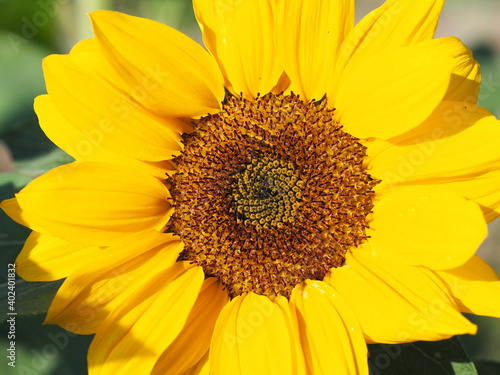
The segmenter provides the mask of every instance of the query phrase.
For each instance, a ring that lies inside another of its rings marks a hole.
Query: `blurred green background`
[[[9,198],[33,178],[58,165],[69,162],[71,158],[52,144],[39,129],[36,117],[32,109],[33,97],[45,93],[41,64],[42,58],[53,53],[67,53],[75,43],[92,35],[86,13],[99,9],[112,9],[161,21],[180,30],[201,42],[201,36],[193,15],[191,2],[187,0],[18,0],[0,0],[0,200]],[[16,330],[17,369],[6,368],[4,355],[7,344],[7,326],[5,322],[0,325],[0,373],[5,374],[52,374],[75,375],[86,374],[86,354],[91,336],[69,336],[56,326],[42,326],[43,313],[17,319]],[[472,49],[483,70],[483,85],[479,103],[500,118],[500,6],[500,0],[449,0],[442,15],[437,36],[458,36]],[[472,359],[488,359],[500,361],[500,320],[472,317],[473,321],[479,324],[479,335],[462,338]],[[7,282],[7,264],[14,261],[29,231],[13,222],[0,211],[0,284]],[[500,221],[490,225],[490,236],[480,250],[481,255],[500,272]],[[361,0],[357,2],[358,19],[383,1]],[[4,318],[7,305],[2,305],[0,312]],[[40,311],[46,308],[48,300],[38,306]],[[22,291],[23,282],[18,279],[18,291]],[[55,287],[51,286],[46,292],[50,295]]]

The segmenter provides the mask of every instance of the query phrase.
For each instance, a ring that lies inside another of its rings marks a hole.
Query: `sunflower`
[[[491,113],[476,105],[480,83],[480,70],[470,51],[455,37],[433,39],[443,0],[389,0],[354,26],[354,5],[352,0],[226,1],[193,1],[207,51],[180,32],[156,22],[106,10],[90,14],[95,37],[78,43],[68,55],[50,55],[43,63],[48,94],[37,97],[34,106],[45,134],[77,161],[48,171],[1,205],[12,218],[33,230],[17,260],[17,272],[28,281],[65,280],[49,308],[46,320],[78,334],[95,334],[88,353],[89,374],[368,374],[367,343],[404,343],[419,340],[442,340],[458,334],[475,334],[476,328],[461,312],[500,317],[500,281],[492,269],[474,253],[487,235],[487,223],[500,215],[500,123]]]

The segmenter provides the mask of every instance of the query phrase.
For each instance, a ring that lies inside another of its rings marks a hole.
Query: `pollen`
[[[180,236],[184,243],[184,249],[179,258],[203,267],[206,277],[217,277],[232,297],[249,292],[270,296],[281,295],[289,298],[294,287],[307,279],[322,280],[330,268],[342,266],[348,249],[358,246],[367,239],[365,232],[369,225],[368,217],[373,207],[374,187],[378,182],[369,175],[365,167],[366,149],[358,139],[347,133],[334,117],[334,110],[329,108],[326,99],[316,102],[304,102],[296,95],[269,94],[252,100],[231,95],[227,98],[221,112],[194,121],[194,132],[183,134],[184,151],[174,161],[177,172],[167,179],[174,209],[167,230]]]

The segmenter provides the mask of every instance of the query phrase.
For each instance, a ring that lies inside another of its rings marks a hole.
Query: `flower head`
[[[353,0],[304,1],[193,1],[208,52],[189,38],[160,23],[103,10],[91,15],[95,37],[79,43],[68,55],[50,56],[43,61],[48,94],[36,98],[35,106],[42,128],[53,141],[77,160],[39,177],[1,206],[12,218],[34,229],[17,261],[19,274],[27,280],[45,281],[66,278],[49,309],[46,321],[81,334],[96,333],[89,352],[89,374],[201,374],[368,374],[366,343],[400,343],[421,340],[439,340],[477,330],[460,312],[500,316],[500,280],[483,260],[473,254],[486,236],[486,223],[500,215],[498,152],[500,133],[498,119],[476,104],[480,80],[479,68],[470,51],[456,38],[433,39],[443,0],[389,0],[354,26]]]

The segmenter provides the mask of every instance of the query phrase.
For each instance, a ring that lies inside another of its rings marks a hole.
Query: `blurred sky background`
[[[45,93],[41,64],[42,58],[53,53],[67,53],[76,42],[92,36],[89,22],[86,13],[99,9],[112,9],[161,21],[182,31],[200,42],[201,36],[194,18],[190,0],[0,0],[0,200],[9,198],[33,178],[58,165],[69,162],[71,158],[52,144],[39,129],[37,119],[32,109],[33,97]],[[437,36],[458,36],[472,49],[477,60],[481,63],[483,74],[483,84],[479,103],[500,118],[500,12],[500,0],[448,0],[441,18]],[[42,326],[43,314],[17,320],[17,344],[18,368],[5,370],[3,353],[0,365],[0,372],[5,375],[23,373],[18,371],[24,368],[27,374],[35,373],[39,375],[54,374],[75,375],[86,374],[85,356],[91,337],[61,335],[63,330],[55,326]],[[473,359],[483,358],[500,361],[500,320],[473,317],[473,321],[479,324],[479,334],[473,337],[465,337],[463,341]],[[6,282],[7,264],[15,259],[29,231],[13,222],[0,211],[0,283]],[[490,225],[490,236],[481,248],[479,254],[500,272],[500,220]],[[378,0],[358,0],[357,5],[358,19],[384,1]],[[0,349],[7,348],[6,327],[4,322],[0,327]]]

